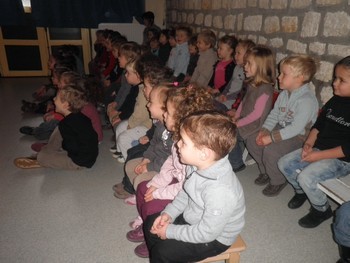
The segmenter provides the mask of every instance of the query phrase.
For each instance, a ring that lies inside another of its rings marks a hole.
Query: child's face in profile
[[[199,51],[199,52],[203,52],[209,49],[210,48],[210,44],[207,44],[205,43],[203,38],[199,37],[198,36],[197,43],[197,47]]]
[[[150,43],[150,48],[153,49],[157,49],[159,46],[159,42],[156,40],[152,40]]]
[[[193,142],[184,129],[180,129],[180,138],[178,142],[177,143],[179,159],[184,164],[197,166],[197,162],[199,157],[201,153],[199,149],[195,146]]]
[[[104,42],[104,44],[106,48],[106,49],[108,52],[112,50],[112,44],[110,40],[108,39],[107,38]]]
[[[55,111],[64,115],[64,114],[68,108],[68,102],[63,102],[61,98],[61,91],[58,91],[56,97],[54,97]]]
[[[236,46],[234,58],[236,62],[237,65],[242,66],[244,65],[244,56],[246,52],[246,49],[239,44]]]
[[[280,68],[280,73],[278,77],[279,87],[284,90],[292,91],[302,86],[303,84],[303,79],[302,75],[296,76],[296,75],[293,70],[289,65],[283,64]]]
[[[152,31],[148,31],[147,34],[147,38],[149,42],[154,36],[154,33]]]
[[[171,47],[175,47],[176,45],[176,41],[174,37],[170,37],[169,39],[169,43]]]
[[[189,44],[189,53],[192,55],[194,55],[198,53],[197,48],[195,45]]]
[[[160,34],[159,41],[162,45],[164,45],[168,42],[167,38],[164,34]]]
[[[50,56],[48,62],[48,66],[49,70],[53,70],[56,62],[55,58],[51,55]]]
[[[164,107],[163,103],[160,101],[159,90],[155,89],[153,89],[150,94],[149,101],[147,105],[147,107],[150,113],[152,119],[154,119],[164,122],[163,116],[164,112],[163,106]]]
[[[131,85],[136,85],[140,83],[140,79],[138,75],[135,70],[131,67],[127,66],[126,69],[125,75],[127,82]]]
[[[67,85],[69,81],[68,77],[62,76],[61,76],[57,84],[57,88],[60,89],[61,89],[66,85]]]
[[[257,69],[257,65],[253,57],[251,56],[249,56],[245,58],[244,70],[246,77],[247,78],[254,77],[256,75]]]
[[[164,122],[166,127],[168,131],[174,131],[175,129],[175,114],[176,112],[175,107],[173,102],[169,102],[169,100],[166,105],[166,110],[164,113]]]
[[[144,87],[143,92],[145,97],[147,101],[149,101],[150,95],[151,92],[153,87],[152,86],[148,78],[145,78],[143,82],[144,83]]]
[[[56,72],[55,74],[55,70],[52,74],[51,80],[52,80],[53,85],[58,86],[59,82],[59,78],[58,77]]]
[[[335,95],[342,97],[350,97],[350,69],[349,69],[342,65],[338,65],[335,69],[333,84],[333,88],[334,94]]]
[[[179,45],[184,43],[188,41],[188,37],[186,32],[181,30],[177,30],[176,33],[176,41],[178,45],[179,43]]]
[[[128,61],[125,55],[120,55],[118,56],[119,66],[121,68],[125,68],[127,63],[128,63]]]
[[[224,61],[232,59],[233,50],[229,45],[225,43],[219,42],[218,47],[217,53],[219,58]]]
[[[118,48],[113,47],[112,50],[112,55],[116,58],[118,58],[119,54]]]

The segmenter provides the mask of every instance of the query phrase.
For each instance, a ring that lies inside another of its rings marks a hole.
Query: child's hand
[[[313,150],[311,145],[307,143],[304,143],[301,155],[302,159],[302,161],[306,161],[305,158],[307,158],[307,157]]]
[[[231,117],[232,118],[236,117],[235,116],[236,110],[234,109],[229,109],[231,110],[226,111],[227,115]]]
[[[139,138],[139,143],[143,145],[149,142],[149,139],[146,135]]]
[[[147,169],[147,164],[151,162],[149,161],[151,160],[144,158],[140,164],[135,167],[134,172],[138,175],[142,174],[149,171]]]
[[[111,85],[111,81],[109,80],[104,80],[103,83],[104,88],[105,87],[109,87]]]
[[[46,94],[46,86],[45,85],[41,86],[38,90],[36,90],[34,94],[35,94],[35,97],[36,99],[42,97]]]
[[[227,101],[227,97],[224,95],[220,95],[218,98],[218,99],[220,102],[224,102]]]
[[[110,113],[113,109],[114,111],[117,106],[117,102],[114,101],[114,102],[109,103],[107,107],[107,113],[109,116],[109,112]]]
[[[155,198],[153,198],[153,193],[157,188],[153,186],[150,186],[147,190],[145,194],[144,199],[147,202],[151,201]]]
[[[323,154],[319,151],[312,151],[312,147],[311,150],[311,151],[304,154],[303,153],[302,156],[302,161],[308,162],[312,163],[310,162],[315,162],[320,160],[323,159],[321,155]],[[304,153],[304,151],[302,152]]]
[[[158,235],[162,240],[166,239],[166,230],[168,225],[170,224],[171,218],[168,214],[164,213],[162,214],[156,218],[150,231],[153,234]]]
[[[140,165],[136,166],[135,171],[136,174],[138,175],[148,172],[147,168],[147,164],[138,164]]]
[[[272,143],[272,139],[270,135],[265,135],[261,137],[261,141],[263,146],[264,146],[268,145]]]
[[[47,112],[45,115],[44,113],[43,120],[46,122],[50,121],[54,119],[54,111],[49,111],[51,112]]]
[[[186,75],[183,81],[184,84],[190,81],[191,77],[192,76]]]
[[[49,112],[55,109],[55,107],[53,103],[51,102],[49,102],[47,103],[46,112]]]

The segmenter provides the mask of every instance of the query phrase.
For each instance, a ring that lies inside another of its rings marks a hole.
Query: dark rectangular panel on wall
[[[50,28],[49,31],[49,36],[51,40],[80,40],[82,39],[81,30],[80,28]]]
[[[5,46],[5,50],[8,63],[8,66],[9,70],[18,71],[43,70],[42,69],[42,64],[41,62],[39,46]]]
[[[37,30],[35,27],[31,26],[2,26],[1,29],[3,37],[3,39],[8,39],[27,40],[36,40],[38,39]]]

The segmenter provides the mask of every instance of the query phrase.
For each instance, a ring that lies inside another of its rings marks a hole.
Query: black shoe
[[[350,263],[350,247],[346,247],[341,245],[339,245],[339,250],[340,256],[341,258],[336,262],[339,263]]]
[[[293,197],[288,203],[288,207],[291,209],[295,209],[301,207],[303,204],[307,199],[307,197],[305,193],[301,194],[296,193]]]
[[[20,133],[28,135],[33,135],[34,128],[28,126],[24,126],[22,127],[21,127],[19,131],[20,131]]]
[[[332,217],[333,215],[332,211],[330,207],[324,212],[319,211],[312,207],[311,206],[310,212],[305,216],[298,221],[298,222],[301,227],[308,228],[314,228],[316,227],[326,220]]]
[[[233,171],[236,173],[242,171],[247,167],[245,166],[247,165],[243,164],[242,165],[236,168],[233,168]]]

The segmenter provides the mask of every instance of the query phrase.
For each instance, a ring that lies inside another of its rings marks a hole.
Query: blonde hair
[[[204,30],[198,34],[197,39],[201,38],[204,42],[205,44],[210,45],[211,48],[215,47],[216,43],[216,36],[214,32],[210,30]]]
[[[227,155],[232,149],[236,142],[236,126],[226,114],[220,113],[216,111],[205,111],[203,112],[197,112],[189,115],[184,118],[180,125],[180,129],[185,131],[186,133],[197,148],[206,147],[212,150],[216,155],[216,160],[220,159]]]
[[[69,84],[60,89],[60,90],[58,94],[57,94],[63,102],[68,102],[69,106],[69,111],[75,113],[79,112],[87,103],[86,94],[85,95],[85,90],[77,84]]]
[[[140,45],[135,42],[129,41],[131,42],[126,42],[120,45],[120,47],[118,51],[119,52],[119,56],[125,56],[126,60],[127,58],[128,63],[132,61],[134,61],[140,56],[141,52],[141,50]]]
[[[257,68],[255,76],[248,78],[247,82],[255,86],[258,86],[264,83],[266,84],[270,84],[274,85],[276,78],[275,57],[272,51],[269,47],[262,45],[257,45],[252,48],[247,50],[245,57],[245,61],[248,57],[252,57],[254,59]]]
[[[171,88],[171,87],[164,85],[158,85],[154,87],[153,86],[151,93],[157,92],[157,97],[159,101],[162,105],[162,110],[165,111],[166,111],[166,103],[168,95],[168,93]]]
[[[303,83],[305,83],[310,82],[316,73],[318,68],[318,64],[311,56],[300,54],[296,54],[288,56],[280,61],[280,68],[284,65],[288,65],[291,69],[293,73],[293,76],[298,76],[302,75],[304,78]]]

